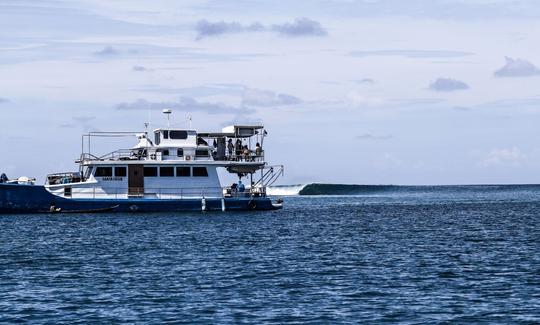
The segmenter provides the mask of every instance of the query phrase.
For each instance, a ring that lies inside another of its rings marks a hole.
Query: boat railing
[[[123,160],[140,160],[147,157],[147,153],[146,150],[139,150],[139,151],[131,149],[119,149],[108,153],[101,156],[96,156],[92,154],[88,153],[83,153],[81,156],[81,161],[92,161]]]
[[[149,155],[146,149],[119,149],[100,156],[98,156],[88,153],[83,153],[77,163],[92,161],[107,161],[130,160],[159,160],[159,159],[156,153],[150,153]],[[265,162],[264,151],[258,155],[251,151],[249,154],[238,154],[234,152],[221,157],[220,157],[214,153],[213,157],[215,161],[247,162]],[[209,156],[196,155],[194,159],[206,158],[207,160]]]
[[[219,161],[229,161],[250,162],[264,162],[265,160],[264,151],[263,151],[258,154],[254,151],[248,151],[250,152],[245,154],[238,152],[235,151],[231,152],[226,152],[224,156],[220,156],[216,154],[214,154],[214,160]]]
[[[77,188],[75,187],[68,191],[70,197],[76,198],[79,197],[98,199],[107,199],[134,198],[157,199],[174,199],[197,198],[241,198],[266,197],[266,188],[262,187],[255,187],[247,188],[242,192],[230,187],[211,187],[189,188],[118,188]]]

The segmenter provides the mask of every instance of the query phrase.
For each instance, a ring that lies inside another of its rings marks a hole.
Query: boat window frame
[[[123,166],[115,166],[114,169],[114,176],[117,177],[127,177],[127,167]],[[120,170],[122,170],[124,171],[119,174],[118,171]]]
[[[209,177],[208,171],[207,167],[199,166],[192,168],[192,176],[195,177]],[[196,175],[196,170],[202,171],[203,169],[204,171],[204,173]]]
[[[159,169],[159,177],[175,177],[175,168],[172,166],[160,166]],[[171,169],[172,173],[169,175],[163,175],[162,171],[165,169]]]
[[[156,166],[144,166],[143,169],[143,177],[158,177],[159,175],[158,167]],[[152,173],[149,173],[147,172],[151,170],[155,170],[155,175],[152,171]]]
[[[111,166],[97,166],[95,169],[94,177],[101,177],[99,178],[106,177],[113,177],[113,167]],[[110,170],[110,173],[105,173],[105,175],[99,175],[97,172],[101,170]]]
[[[181,166],[177,166],[176,169],[176,177],[191,177],[192,175],[191,167]],[[181,170],[186,171],[187,171],[187,174],[180,172]]]
[[[189,133],[188,135],[188,131],[184,130],[170,130],[168,135],[171,140],[184,140],[188,139]]]

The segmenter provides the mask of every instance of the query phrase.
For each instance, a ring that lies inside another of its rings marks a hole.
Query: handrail
[[[138,188],[134,187],[130,188],[120,187],[103,188],[91,187],[76,187],[64,186],[51,189],[53,193],[64,193],[64,188],[71,187],[71,192],[69,197],[74,198],[115,198],[123,197],[127,198],[132,197],[139,197],[163,199],[198,198],[210,197],[221,198],[266,197],[266,187],[254,187],[246,188],[245,192],[240,192],[229,187],[210,187],[188,188]]]

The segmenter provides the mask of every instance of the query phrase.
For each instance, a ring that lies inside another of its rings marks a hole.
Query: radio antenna
[[[170,115],[172,114],[172,110],[170,109],[163,109],[162,113],[167,115],[167,127],[170,131]]]

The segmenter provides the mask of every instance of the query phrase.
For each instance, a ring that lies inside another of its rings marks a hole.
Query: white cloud
[[[484,159],[480,162],[480,166],[488,167],[491,166],[502,166],[506,165],[515,166],[519,166],[524,159],[526,158],[519,148],[515,147],[510,148],[504,148],[494,149],[487,153]]]
[[[524,77],[540,75],[540,69],[530,62],[526,60],[518,58],[514,59],[509,57],[505,57],[506,62],[504,66],[496,71],[495,71],[494,75],[497,77]]]
[[[296,105],[302,103],[302,101],[300,98],[287,94],[277,93],[270,91],[250,88],[246,88],[243,94],[242,99],[243,104],[250,106],[263,107],[275,106]]]
[[[308,18],[297,18],[294,22],[274,25],[272,27],[273,30],[283,35],[288,36],[323,36],[327,35],[327,31],[322,26],[319,22]]]
[[[388,140],[393,138],[393,136],[391,135],[376,135],[368,133],[367,133],[354,137],[358,140]]]
[[[136,65],[132,67],[132,70],[136,72],[142,72],[149,71],[149,69],[143,66]]]
[[[460,90],[464,90],[469,89],[469,87],[465,82],[458,80],[450,78],[438,78],[438,79],[431,83],[429,87],[431,90],[444,92],[448,92]]]
[[[230,106],[222,103],[202,102],[190,97],[180,97],[177,101],[159,102],[153,102],[143,99],[139,99],[130,103],[121,103],[117,105],[117,110],[160,110],[166,108],[172,109],[180,111],[193,113],[198,112],[203,112],[209,114],[234,114],[238,115],[251,114],[255,112],[255,110],[248,108]]]
[[[354,57],[360,57],[383,56],[390,56],[410,58],[452,58],[469,56],[474,54],[474,53],[462,51],[438,50],[425,50],[403,49],[394,49],[390,50],[376,50],[356,51],[350,52],[350,55]]]
[[[213,22],[206,20],[202,20],[198,21],[195,27],[197,34],[197,39],[199,40],[204,38],[218,36],[226,34],[234,34],[250,32],[275,32],[284,36],[323,36],[327,35],[327,31],[322,26],[319,22],[308,18],[298,18],[294,21],[289,23],[275,24],[271,26],[266,26],[259,22],[254,22],[250,24],[243,24],[237,21],[227,22],[223,21]]]
[[[102,50],[95,52],[94,51],[94,55],[99,56],[115,56],[119,54],[119,51],[111,46],[107,46],[102,49]]]

